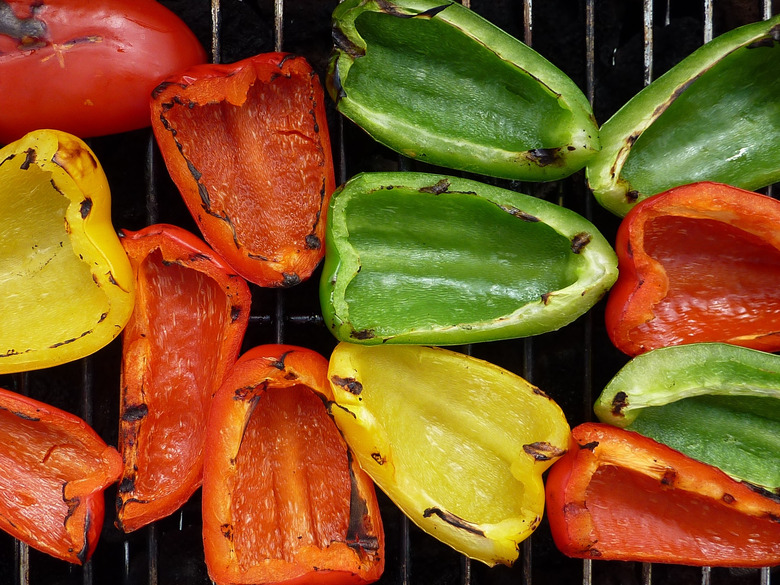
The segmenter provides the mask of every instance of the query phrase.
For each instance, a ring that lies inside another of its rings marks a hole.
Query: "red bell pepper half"
[[[74,564],[82,564],[92,555],[102,530],[104,517],[104,489],[119,479],[122,467],[121,455],[112,447],[107,445],[86,422],[74,415],[33,399],[0,388],[0,528],[32,547]]]
[[[780,349],[780,202],[770,197],[719,183],[703,182],[678,187],[643,201],[627,214],[619,227],[616,240],[620,276],[608,295],[606,321],[608,334],[616,347],[631,356],[661,347],[697,342],[725,342],[770,352]]]
[[[209,576],[217,583],[359,584],[372,582],[380,578],[384,565],[384,533],[373,483],[357,464],[324,405],[333,399],[327,376],[328,360],[312,350],[289,345],[264,345],[253,348],[241,356],[214,399],[207,428],[208,449],[204,463],[203,498],[203,539]]]
[[[780,564],[780,502],[729,477],[717,468],[697,461],[635,432],[600,423],[585,423],[573,429],[570,449],[550,470],[546,485],[547,513],[555,544],[565,554],[571,557],[705,566],[759,567]]]
[[[127,533],[172,513],[182,505],[201,484],[206,420],[211,399],[238,356],[250,313],[251,296],[247,283],[201,240],[186,230],[172,225],[157,224],[135,232],[122,231],[122,243],[130,259],[136,281],[137,299],[131,318],[123,333],[119,446],[125,464],[117,496],[117,525]]]
[[[244,278],[261,286],[292,286],[308,278],[324,255],[324,230],[327,205],[336,186],[323,90],[319,79],[305,58],[282,53],[266,53],[234,63],[195,66],[162,82],[152,94],[152,128],[171,176],[207,242]]]

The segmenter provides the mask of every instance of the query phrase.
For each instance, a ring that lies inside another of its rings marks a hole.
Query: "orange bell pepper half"
[[[724,342],[770,352],[780,351],[780,229],[780,201],[761,194],[718,183],[700,182],[674,188],[640,202],[623,219],[616,235],[619,276],[609,295],[606,307],[607,332],[616,347],[631,357],[661,347],[698,342]]]
[[[152,94],[152,128],[170,174],[206,240],[243,278],[266,287],[293,286],[309,277],[324,255],[325,214],[335,181],[323,90],[320,80],[305,58],[282,53],[266,53],[234,63],[195,66],[165,80]]]
[[[780,564],[780,501],[731,478],[717,468],[697,461],[637,433],[602,423],[586,423],[572,429],[571,449],[551,467],[546,485],[547,513],[553,537],[558,548],[569,557],[706,566],[757,567]]]
[[[122,231],[122,242],[132,265],[138,294],[134,311],[123,333],[120,414],[119,449],[125,462],[117,497],[117,525],[127,533],[171,514],[183,504],[201,484],[206,422],[211,399],[238,356],[250,313],[251,297],[247,283],[201,240],[186,230],[172,225],[157,224],[135,232]]]
[[[384,533],[373,483],[357,464],[324,405],[333,399],[327,377],[328,361],[313,350],[287,345],[264,345],[253,348],[241,356],[213,400],[208,425],[202,496],[204,549],[209,576],[217,583],[356,584],[372,582],[380,577],[384,567]]]
[[[72,414],[28,397],[0,388],[0,528],[26,544],[59,559],[76,564],[83,564],[94,552],[103,526],[104,514],[104,489],[118,480],[122,467],[121,455],[109,445],[83,420]]]

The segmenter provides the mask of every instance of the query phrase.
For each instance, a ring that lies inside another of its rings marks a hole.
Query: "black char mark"
[[[136,422],[145,418],[148,414],[148,406],[143,403],[137,405],[129,406],[125,408],[122,414],[122,420],[126,422]]]
[[[539,148],[528,151],[525,155],[527,159],[538,166],[543,167],[550,165],[563,163],[563,160],[560,154],[560,148]]]
[[[499,205],[499,208],[513,216],[520,219],[524,221],[535,223],[542,221],[537,217],[517,208],[510,206]]]
[[[363,498],[358,487],[353,468],[350,466],[351,489],[350,504],[350,513],[349,524],[347,529],[346,542],[347,546],[355,550],[362,555],[366,554],[373,556],[378,553],[379,547],[379,541],[376,535],[371,533],[371,526],[368,507],[365,498]]]
[[[93,205],[93,201],[88,197],[81,202],[80,207],[80,212],[82,219],[86,219],[89,215]]]
[[[437,195],[447,192],[450,186],[450,182],[446,179],[441,179],[434,185],[429,186],[421,188],[420,192],[424,193],[428,193],[432,194]]]
[[[431,8],[419,13],[408,13],[400,11],[395,4],[387,0],[378,0],[377,4],[380,10],[385,13],[394,16],[402,18],[433,18],[452,4],[451,2]]]
[[[364,340],[371,339],[375,337],[375,333],[373,329],[365,329],[357,331],[352,331],[350,334],[351,337],[357,340]]]
[[[29,148],[25,153],[25,158],[20,166],[20,170],[28,170],[31,165],[35,163],[37,157],[37,153],[33,148]]]
[[[282,281],[279,285],[284,288],[288,288],[296,285],[300,283],[301,279],[299,275],[295,273],[286,273],[282,272]]]
[[[548,461],[552,459],[561,457],[565,452],[565,450],[546,442],[537,442],[529,444],[523,445],[523,449],[525,453],[533,457],[537,461]]]
[[[591,240],[591,235],[586,232],[582,232],[577,234],[572,238],[571,243],[571,248],[573,253],[579,254],[582,250]]]
[[[305,237],[305,244],[307,249],[312,250],[319,250],[321,247],[321,241],[319,237],[314,234],[310,234]]]
[[[278,360],[273,360],[271,364],[274,368],[284,371],[285,367],[285,362],[286,358],[289,354],[293,353],[293,349],[289,351],[285,352],[280,356]]]
[[[627,394],[621,391],[616,393],[612,401],[612,405],[611,412],[614,416],[624,416],[622,410],[628,406]]]
[[[424,510],[423,515],[424,518],[428,518],[435,515],[447,523],[455,527],[480,536],[485,536],[483,531],[459,517],[449,512],[442,510],[439,508],[432,507]]]
[[[360,395],[363,389],[362,385],[359,381],[354,378],[344,378],[337,376],[331,377],[331,381],[336,385],[343,388],[349,392],[354,395]]]
[[[43,39],[47,36],[47,27],[44,21],[38,19],[33,16],[26,18],[18,18],[11,6],[5,2],[0,2],[0,35],[5,35],[26,46],[33,44]]]

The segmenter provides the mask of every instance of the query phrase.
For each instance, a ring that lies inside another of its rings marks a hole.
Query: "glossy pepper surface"
[[[620,370],[604,389],[595,404],[594,410],[600,421],[639,432],[699,460],[715,466],[737,479],[774,492],[780,497],[780,356],[723,343],[696,343],[657,349],[636,357]]]
[[[251,299],[248,284],[200,239],[184,229],[172,225],[156,224],[135,232],[122,231],[122,243],[132,263],[136,283],[137,301],[131,318],[123,333],[119,444],[124,466],[117,497],[117,525],[128,533],[172,513],[182,505],[201,484],[206,422],[212,397],[237,358],[249,318]]]
[[[86,144],[75,136],[54,130],[38,130],[0,150],[0,238],[2,250],[0,254],[0,315],[0,374],[43,368],[79,359],[105,346],[120,333],[130,316],[134,302],[132,269],[112,224],[110,190],[100,163]]]
[[[379,579],[384,567],[384,533],[373,483],[353,458],[325,406],[333,397],[327,378],[328,361],[322,355],[302,347],[283,345],[264,345],[253,348],[241,356],[214,398],[208,423],[203,485],[203,534],[208,575],[218,584],[236,583],[355,584],[369,583]]]
[[[566,555],[579,558],[714,566],[751,567],[771,566],[780,563],[780,502],[756,492],[743,483],[734,480],[715,467],[697,461],[638,433],[599,423],[585,423],[572,429],[571,445],[566,455],[553,464],[546,481],[547,513],[555,544]]]
[[[169,78],[154,90],[152,102],[152,127],[168,170],[207,242],[244,278],[263,287],[293,286],[309,277],[324,255],[323,242],[327,204],[336,185],[322,85],[305,58],[282,53],[266,53],[231,64],[195,66]]]
[[[113,447],[107,445],[87,423],[74,415],[49,405],[4,389],[0,390],[0,528],[30,546],[70,563],[82,564],[90,558],[98,542],[103,526],[105,488],[117,481],[122,467],[121,457]]]
[[[72,133],[82,138],[128,131],[150,126],[149,94],[162,79],[175,71],[206,60],[206,54],[198,40],[181,19],[159,2],[152,0],[5,0],[0,2],[0,144],[17,140],[28,132],[42,128],[54,128]]]
[[[339,340],[367,344],[390,343],[416,343],[446,345],[528,336],[557,329],[577,319],[597,302],[617,278],[617,259],[611,247],[591,223],[573,211],[536,198],[475,181],[439,175],[407,172],[403,173],[362,173],[338,188],[330,203],[326,258],[321,279],[320,298],[326,325]]]
[[[363,128],[377,141],[406,156],[439,166],[498,177],[526,180],[556,180],[577,171],[599,148],[598,130],[589,102],[572,80],[538,53],[459,3],[430,0],[346,0],[333,11],[334,50],[325,83],[340,112]]]
[[[542,474],[568,447],[569,426],[560,408],[549,396],[517,375],[485,361],[445,349],[420,346],[366,346],[340,342],[331,355],[328,374],[335,398],[329,409],[362,467],[399,508],[422,529],[460,552],[489,565],[514,563],[518,555],[518,545],[540,525],[545,502]]]
[[[767,196],[721,184],[704,182],[679,187],[657,195],[636,206],[621,222],[616,237],[616,250],[619,262],[619,277],[610,292],[606,307],[607,332],[617,348],[632,356],[660,347],[697,342],[726,342],[766,351],[780,350],[780,262],[780,202]]]
[[[777,97],[780,91],[780,14],[765,21],[747,25],[722,34],[700,48],[642,90],[600,127],[601,151],[588,162],[587,175],[589,185],[600,205],[622,217],[639,201],[678,186],[695,182],[714,181],[752,190],[780,181],[780,115]]]

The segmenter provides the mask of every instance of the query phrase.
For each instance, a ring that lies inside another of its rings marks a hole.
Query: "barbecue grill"
[[[462,3],[539,51],[574,80],[590,100],[600,124],[644,86],[709,39],[743,24],[769,18],[780,11],[778,0],[466,0]],[[515,566],[490,568],[466,558],[417,529],[380,492],[387,538],[386,569],[380,583],[389,585],[632,584],[769,585],[771,578],[780,579],[777,569],[698,568],[672,565],[568,559],[556,550],[545,521],[523,547]],[[106,491],[106,520],[93,560],[81,568],[50,558],[4,534],[0,535],[0,584],[90,584],[161,585],[210,583],[203,560],[199,492],[177,513],[127,536],[114,527],[116,486]],[[262,52],[281,50],[305,56],[323,79],[332,43],[329,18],[338,0],[162,0],[191,27],[216,62],[231,62]],[[627,359],[612,346],[603,328],[603,301],[585,316],[556,332],[526,339],[476,344],[455,348],[518,373],[545,391],[562,406],[572,427],[592,418],[592,401]],[[88,140],[104,167],[112,189],[114,227],[133,230],[158,222],[173,223],[199,233],[165,169],[150,129]],[[81,415],[109,444],[117,445],[120,344],[119,339],[93,356],[63,366],[0,378],[0,385]],[[277,342],[306,346],[328,356],[336,342],[323,325],[318,302],[318,272],[308,281],[288,289],[263,289],[252,285],[253,307],[244,347]],[[360,171],[395,170],[431,170],[421,163],[406,160],[377,143],[337,113],[329,99],[329,119],[338,180],[343,181]],[[619,220],[598,206],[588,191],[583,171],[564,180],[541,184],[478,178],[564,205],[591,219],[612,243]]]

